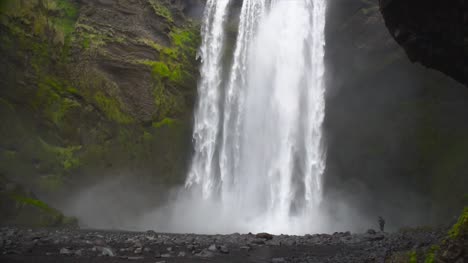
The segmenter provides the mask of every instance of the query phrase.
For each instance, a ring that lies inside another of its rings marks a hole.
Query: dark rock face
[[[413,62],[419,62],[426,66],[440,71],[448,75],[467,86],[468,86],[468,7],[467,1],[452,1],[449,3],[439,0],[419,0],[415,1],[395,0],[380,0],[380,7],[387,27],[393,37],[405,50],[409,58]]]
[[[382,215],[387,221],[386,228],[391,231],[400,226],[419,224],[429,224],[439,220],[447,220],[448,215],[456,215],[466,202],[464,186],[468,179],[465,161],[461,162],[462,156],[468,156],[468,135],[468,126],[464,123],[468,112],[468,89],[444,74],[410,61],[405,53],[388,32],[377,1],[353,0],[329,0],[326,35],[327,95],[324,129],[327,137],[327,168],[324,178],[326,199],[336,211],[342,210],[344,214],[336,213],[338,219],[350,220],[365,217],[356,223],[364,222],[362,232],[370,227],[378,228],[377,216]],[[348,211],[336,204],[341,200],[355,209]]]

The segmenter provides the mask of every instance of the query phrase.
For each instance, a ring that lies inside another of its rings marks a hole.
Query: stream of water
[[[202,33],[202,43],[199,54],[202,62],[193,137],[194,145],[194,155],[186,183],[186,191],[196,192],[202,207],[204,202],[214,204],[211,221],[222,221],[228,218],[236,224],[233,230],[266,231],[277,233],[303,233],[314,230],[314,220],[319,217],[325,159],[322,131],[325,107],[324,92],[324,37],[326,0],[244,0],[240,13],[237,39],[232,54],[225,54],[227,44],[227,25],[230,9],[230,0],[207,0]],[[222,222],[215,222],[213,231],[224,232]],[[233,59],[229,66],[223,60],[228,55]]]

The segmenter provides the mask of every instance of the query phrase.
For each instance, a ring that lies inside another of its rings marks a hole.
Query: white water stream
[[[231,63],[226,69],[222,59],[226,56],[226,23],[230,9],[230,0],[207,0],[200,52],[202,61],[198,103],[196,108],[194,128],[194,155],[186,183],[186,191],[192,191],[199,199],[191,205],[201,209],[191,208],[192,213],[204,213],[210,221],[211,232],[256,231],[267,231],[275,233],[304,233],[317,230],[317,221],[320,215],[319,207],[322,196],[322,178],[325,166],[325,153],[322,141],[322,125],[324,117],[324,35],[326,0],[244,0],[240,15],[238,35]],[[200,208],[210,203],[210,208],[206,210]]]

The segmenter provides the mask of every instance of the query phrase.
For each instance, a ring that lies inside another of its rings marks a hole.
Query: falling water
[[[318,208],[322,195],[322,178],[325,162],[322,140],[322,125],[324,117],[324,36],[326,0],[244,0],[240,15],[239,27],[236,45],[228,76],[223,76],[224,71],[222,62],[225,42],[225,25],[229,10],[229,0],[207,1],[200,54],[202,59],[201,78],[199,86],[199,99],[195,117],[194,132],[194,142],[195,150],[190,171],[186,183],[186,188],[200,192],[202,199],[198,202],[214,202],[219,204],[213,213],[219,221],[230,217],[240,230],[281,232],[286,233],[302,233],[316,229],[314,222],[319,216]],[[212,231],[223,232],[223,228]]]
[[[220,116],[219,107],[220,91],[220,87],[222,80],[221,71],[222,73],[221,63],[224,39],[225,36],[224,27],[230,0],[208,0],[206,4],[205,15],[205,20],[202,32],[203,37],[199,55],[202,59],[201,78],[198,91],[199,100],[195,116],[194,133],[193,135],[196,155],[195,153],[192,164],[192,168],[187,180],[187,187],[193,184],[202,185],[203,195],[208,197],[211,193],[213,188],[213,161],[216,144],[216,138],[218,134],[218,127]]]

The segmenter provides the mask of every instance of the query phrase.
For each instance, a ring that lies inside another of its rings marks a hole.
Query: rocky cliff
[[[419,62],[426,66],[440,71],[452,77],[466,86],[468,85],[468,3],[463,0],[452,1],[448,3],[444,1],[436,0],[419,0],[415,1],[395,0],[380,0],[380,8],[385,20],[385,23],[391,35],[404,49],[409,58],[413,62]]]
[[[79,188],[87,183],[124,173],[154,184],[171,184],[182,181],[190,149],[191,119],[198,75],[198,63],[196,53],[199,43],[199,24],[197,20],[200,10],[200,1],[138,0],[79,0],[8,0],[0,2],[0,116],[2,123],[0,130],[0,174],[30,189],[47,199]]]
[[[460,210],[468,201],[465,187],[468,183],[467,168],[465,160],[468,156],[468,127],[465,120],[468,113],[468,90],[442,73],[411,63],[404,51],[388,32],[377,1],[357,0],[330,0],[327,24],[327,70],[328,80],[325,128],[327,136],[327,170],[325,175],[327,199],[331,200],[333,211],[339,219],[349,224],[357,221],[364,225],[371,224],[380,214],[388,219],[390,229],[403,225],[428,224],[443,221],[458,214]],[[345,207],[355,207],[349,211]],[[348,206],[342,205],[343,199]],[[362,215],[370,220],[361,219]]]

